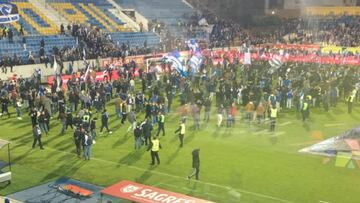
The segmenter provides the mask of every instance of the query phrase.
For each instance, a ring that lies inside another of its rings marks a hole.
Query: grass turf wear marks
[[[346,187],[359,177],[357,171],[322,163],[323,157],[302,155],[296,152],[305,146],[290,145],[294,143],[301,143],[312,142],[311,132],[321,129],[324,139],[338,135],[358,124],[358,117],[349,116],[346,112],[346,104],[340,104],[338,108],[343,110],[326,113],[319,111],[311,115],[312,121],[304,125],[296,116],[296,112],[280,114],[278,124],[292,121],[291,125],[277,126],[276,132],[286,132],[281,134],[275,144],[271,143],[270,134],[266,133],[255,135],[256,131],[268,130],[269,125],[250,126],[239,119],[233,128],[216,128],[216,113],[214,107],[209,124],[201,123],[200,131],[193,131],[189,129],[184,147],[178,151],[178,139],[170,133],[177,129],[179,120],[176,114],[168,115],[175,121],[166,123],[167,134],[161,138],[163,149],[159,152],[163,163],[157,167],[149,167],[150,156],[143,148],[138,152],[133,152],[134,140],[131,133],[125,139],[125,132],[128,126],[119,126],[120,121],[111,116],[109,128],[118,129],[110,136],[98,137],[96,144],[93,148],[93,160],[85,162],[77,158],[75,154],[71,130],[63,136],[57,135],[61,127],[57,121],[52,120],[50,134],[43,137],[45,151],[31,150],[32,135],[30,125],[30,120],[26,117],[21,121],[5,118],[1,118],[1,132],[0,137],[17,142],[12,145],[14,165],[13,169],[14,177],[12,184],[5,188],[0,188],[0,194],[5,195],[63,176],[70,177],[105,187],[123,179],[128,179],[150,185],[155,185],[159,183],[166,183],[177,186],[159,185],[161,188],[217,202],[239,202],[236,194],[231,192],[232,189],[241,194],[240,202],[279,202],[278,200],[257,196],[263,194],[283,200],[294,202],[318,202],[322,200],[330,202],[356,202],[353,197],[360,192],[357,187]],[[191,152],[194,147],[201,147],[201,153],[200,182],[186,180],[186,176],[191,167]],[[324,124],[329,123],[329,116],[333,117],[332,123],[345,123],[345,126],[339,126],[324,128]],[[109,113],[113,114],[113,105],[109,105]],[[355,113],[359,106],[354,106]],[[329,162],[335,164],[334,159]]]

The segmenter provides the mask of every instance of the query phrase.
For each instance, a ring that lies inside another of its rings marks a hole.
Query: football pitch
[[[134,140],[132,132],[126,135],[126,131],[130,124],[121,125],[119,120],[112,115],[110,119],[110,124],[113,134],[98,134],[96,144],[92,146],[92,160],[85,161],[76,157],[72,130],[68,129],[66,135],[59,135],[60,129],[60,123],[55,118],[51,120],[51,132],[42,138],[45,150],[30,148],[33,140],[30,118],[26,115],[22,121],[17,120],[12,107],[12,118],[4,117],[0,119],[0,138],[11,141],[13,181],[9,186],[0,186],[0,195],[10,194],[63,177],[68,177],[104,187],[109,186],[121,180],[129,180],[216,202],[271,202],[295,202],[300,203],[309,202],[339,202],[344,203],[359,202],[360,187],[357,186],[360,179],[360,170],[358,165],[353,170],[346,167],[335,167],[335,158],[298,153],[300,149],[337,135],[359,125],[360,117],[359,105],[355,105],[352,114],[348,114],[346,104],[341,103],[336,107],[325,113],[322,109],[311,109],[310,120],[304,123],[300,120],[301,115],[293,110],[282,111],[279,115],[275,133],[269,133],[269,123],[258,125],[254,123],[250,124],[242,120],[240,110],[234,128],[216,127],[216,108],[212,108],[211,119],[209,123],[202,122],[199,131],[192,130],[192,118],[188,119],[184,147],[179,149],[179,140],[174,132],[178,127],[180,117],[174,110],[166,116],[165,125],[166,135],[159,138],[163,148],[159,153],[162,164],[154,167],[150,166],[150,155],[143,146],[139,151],[134,151]],[[188,180],[185,178],[192,170],[191,166],[192,162],[191,151],[196,147],[200,147],[200,181]],[[111,102],[107,108],[113,115],[114,107]],[[6,154],[2,151],[0,157],[5,160]],[[140,115],[138,121],[144,118]],[[156,125],[153,133],[158,129]],[[96,125],[100,127],[99,120]]]

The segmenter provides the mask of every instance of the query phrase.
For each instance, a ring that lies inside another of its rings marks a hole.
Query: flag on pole
[[[55,55],[54,56],[54,61],[53,66],[54,74],[55,76],[58,72],[58,66]]]
[[[200,53],[198,54],[194,54],[190,59],[188,64],[192,71],[193,75],[195,75],[198,71],[203,63],[204,59],[203,61],[203,57]]]
[[[270,66],[277,69],[281,67],[283,64],[281,57],[279,56],[274,55],[269,61]]]
[[[271,59],[269,61],[270,67],[271,65],[270,73],[273,73],[283,65],[283,64],[281,56],[277,55],[273,55]]]
[[[62,80],[61,75],[59,72],[58,66],[55,55],[54,54],[54,59],[53,68],[56,82],[57,86],[57,90],[60,90],[61,80]]]
[[[86,52],[84,48],[83,49],[83,59],[85,62],[86,58]]]

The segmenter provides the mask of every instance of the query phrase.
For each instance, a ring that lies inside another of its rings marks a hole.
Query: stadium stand
[[[28,0],[10,1],[18,6],[20,16],[20,20],[4,26],[9,28],[13,31],[14,35],[13,43],[5,39],[0,40],[0,56],[13,56],[15,53],[21,60],[26,61],[30,53],[35,56],[39,55],[40,46],[40,42],[43,38],[45,42],[45,55],[51,55],[54,47],[60,48],[64,47],[75,48],[78,44],[76,36],[66,35],[60,35],[60,27],[55,24],[45,13],[40,10]],[[141,33],[134,32],[129,28],[125,28],[123,21],[107,10],[115,8],[108,1],[86,0],[76,0],[72,1],[68,0],[48,0],[47,6],[51,6],[59,15],[64,17],[70,24],[79,24],[87,26],[90,25],[101,29],[105,33],[109,33],[113,42],[119,45],[124,43],[128,44],[132,47],[142,47],[146,41],[147,47],[154,47],[159,44],[160,39],[155,33]],[[23,38],[20,33],[21,26],[26,40],[26,50],[22,43]],[[10,2],[1,0],[0,2],[5,3]],[[64,27],[68,26],[64,24]]]
[[[69,22],[73,22],[86,23],[100,28],[107,32],[124,31],[131,31],[124,28],[124,22],[117,18],[110,12],[107,10],[112,8],[112,6],[109,2],[105,1],[88,0],[86,1],[74,0],[76,1],[62,0],[49,0],[51,6],[64,16]]]
[[[150,20],[156,21],[156,23],[163,23],[167,26],[167,30],[171,33],[172,36],[178,37],[185,36],[184,29],[177,26],[179,21],[184,21],[184,16],[188,15],[193,12],[192,8],[191,8],[181,0],[115,0],[120,6],[126,9],[134,9],[145,17]]]
[[[59,33],[59,30],[55,23],[54,23],[50,20],[40,11],[30,3],[28,2],[15,2],[19,10],[19,13],[21,18],[20,22],[24,27],[26,30],[30,30],[33,32],[30,32],[36,34],[38,33],[44,35],[51,35]],[[36,33],[34,33],[34,28],[36,31]]]
[[[360,14],[360,7],[308,7],[304,9],[304,13],[307,15],[314,16],[328,16],[330,15],[335,16],[350,15],[355,16],[359,16]]]
[[[184,15],[192,12],[192,9],[180,0],[123,0],[116,0],[116,2],[124,8],[135,9],[147,18],[153,20],[157,19],[169,25],[176,25],[179,19],[183,19]]]
[[[27,47],[25,51],[23,47],[22,46],[22,39],[18,39],[14,40],[14,43],[10,43],[6,40],[0,40],[0,48],[1,46],[0,53],[2,55],[6,54],[10,56],[11,56],[15,54],[20,58],[25,61],[31,51],[32,55],[37,55],[39,51],[40,47],[40,43],[43,38],[45,42],[45,46],[44,48],[46,53],[48,53],[48,54],[52,52],[52,48],[56,46],[58,47],[63,46],[67,46],[72,47],[77,44],[75,38],[69,36],[53,35],[46,35],[42,36],[38,35],[39,36],[28,36],[27,39]]]
[[[151,32],[141,33],[142,32],[130,33],[122,32],[118,32],[116,33],[111,33],[111,38],[113,42],[117,43],[117,42],[121,43],[125,42],[129,42],[130,46],[134,47],[139,46],[137,47],[141,47],[144,45],[145,39],[148,47],[155,47],[160,42],[160,38],[158,36]]]

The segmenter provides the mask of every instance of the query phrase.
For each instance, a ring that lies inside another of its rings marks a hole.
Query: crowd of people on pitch
[[[173,111],[174,102],[179,99],[175,106],[181,106],[174,111],[180,115],[180,128],[175,132],[179,133],[180,146],[184,146],[185,129],[190,116],[192,121],[192,130],[202,130],[201,125],[208,123],[216,114],[216,126],[232,128],[243,119],[249,124],[264,127],[266,119],[270,120],[270,130],[274,131],[278,113],[292,108],[302,114],[303,122],[310,118],[310,108],[323,107],[325,112],[336,106],[339,99],[344,98],[348,105],[348,113],[352,112],[353,104],[358,98],[357,90],[360,74],[359,70],[353,67],[312,64],[290,63],[285,64],[274,72],[269,71],[267,62],[261,61],[254,61],[251,67],[239,64],[236,60],[232,63],[225,58],[222,64],[214,64],[211,58],[206,58],[205,63],[197,73],[190,73],[188,78],[180,77],[176,71],[168,71],[170,64],[162,64],[164,73],[160,75],[155,71],[146,72],[141,70],[138,77],[133,76],[135,66],[125,66],[130,70],[124,71],[123,67],[112,71],[119,71],[120,78],[116,80],[97,81],[90,75],[86,80],[75,76],[64,85],[60,82],[55,81],[49,90],[40,83],[40,77],[37,73],[30,79],[19,78],[9,81],[0,81],[1,93],[1,116],[6,115],[10,118],[9,106],[13,106],[16,112],[16,116],[20,121],[26,112],[32,122],[34,139],[33,148],[39,141],[40,148],[44,149],[41,142],[43,134],[52,134],[51,121],[61,124],[59,135],[65,134],[71,127],[73,134],[78,157],[83,149],[85,159],[91,159],[91,146],[95,143],[97,132],[102,133],[104,127],[110,134],[109,119],[118,120],[118,128],[123,128],[122,132],[128,133],[133,132],[135,149],[139,149],[143,145],[152,144],[151,136],[165,135],[165,118],[168,113]],[[114,115],[108,113],[108,108],[114,108]],[[96,124],[99,117],[101,128]],[[114,104],[108,104],[112,100]]]

